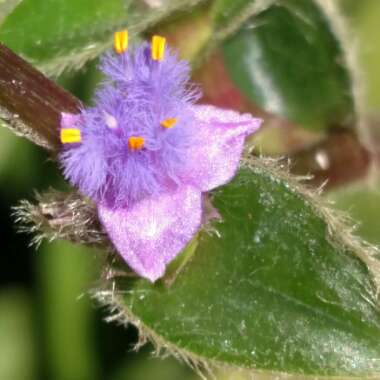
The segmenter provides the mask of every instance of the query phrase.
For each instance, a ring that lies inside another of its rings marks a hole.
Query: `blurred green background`
[[[86,294],[96,283],[101,269],[91,250],[65,242],[45,243],[37,249],[29,247],[30,237],[16,232],[11,208],[24,198],[32,199],[34,190],[43,190],[49,187],[64,188],[65,184],[55,163],[50,160],[48,154],[25,140],[14,136],[8,129],[0,128],[0,233],[2,243],[0,261],[0,380],[54,379],[59,380],[101,379],[120,380],[146,380],[198,379],[191,371],[173,359],[148,358],[152,347],[148,345],[138,353],[131,351],[137,340],[137,333],[133,327],[127,328],[104,322],[107,312],[99,308]],[[380,0],[342,0],[341,4],[353,28],[354,42],[358,46],[360,64],[363,74],[361,80],[366,84],[366,111],[373,124],[374,135],[379,137],[378,127],[380,112],[380,47],[378,40],[380,33]],[[358,224],[358,233],[374,244],[380,243],[379,196],[376,174],[333,189],[325,195],[335,202],[337,207],[349,212]],[[208,38],[210,32],[207,6],[172,19],[156,28],[168,34],[181,50],[181,55],[192,58],[198,50],[189,40],[188,28],[197,25],[197,42]],[[81,70],[61,75],[56,79],[60,84],[84,101],[89,102],[100,77],[96,69],[96,61],[89,61]],[[282,135],[265,132],[256,142],[263,151],[274,155],[291,153],[294,147],[294,141],[285,143]],[[319,139],[319,135],[304,136],[300,131],[295,141],[303,147]],[[209,77],[206,64],[197,68],[195,79]],[[16,2],[0,0],[0,10],[12,9]],[[216,86],[217,82],[207,82],[205,86]],[[230,99],[217,99],[228,103]],[[231,46],[226,46],[227,54]]]

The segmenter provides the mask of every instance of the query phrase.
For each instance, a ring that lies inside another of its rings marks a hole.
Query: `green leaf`
[[[215,30],[219,33],[226,34],[232,29],[233,30],[248,18],[253,15],[267,8],[277,1],[275,0],[237,0],[233,1],[227,0],[215,0],[213,3],[212,12]]]
[[[280,174],[270,166],[256,162],[252,168],[244,167],[231,183],[213,193],[213,202],[224,220],[214,225],[217,233],[201,232],[192,259],[169,288],[163,280],[153,285],[142,279],[122,278],[116,281],[116,291],[99,292],[99,297],[117,306],[124,318],[132,322],[157,344],[194,361],[253,369],[317,375],[348,375],[364,377],[370,373],[380,373],[380,316],[374,283],[367,267],[357,256],[358,251],[351,248],[337,221],[327,221],[322,215],[330,214],[324,207],[319,207],[309,194],[301,193],[299,185],[286,180],[286,175]]]
[[[5,20],[0,29],[0,40],[12,49],[37,65],[48,74],[59,74],[66,68],[79,68],[88,60],[97,56],[105,49],[111,45],[113,32],[123,27],[128,27],[132,33],[138,33],[179,8],[190,7],[200,0],[187,1],[183,0],[164,0],[159,7],[149,6],[149,2],[133,0],[114,0],[102,1],[82,0],[24,0]]]
[[[215,0],[213,7],[213,16],[216,27],[222,26],[229,23],[232,18],[237,17],[243,12],[246,7],[253,3],[252,1],[248,0],[236,0],[232,2],[228,0]]]
[[[232,78],[244,94],[252,101],[267,111],[283,117],[306,128],[315,129],[326,129],[332,126],[345,126],[354,123],[353,98],[349,73],[345,65],[345,58],[341,45],[330,24],[332,22],[312,0],[281,0],[259,14],[250,18],[236,34],[224,43],[223,52],[227,68]]]
[[[8,15],[22,0],[0,0],[0,24]]]
[[[380,207],[380,193],[379,188],[380,182],[376,179],[374,184],[370,185],[367,183],[358,183],[350,186],[346,186],[328,194],[328,198],[334,202],[334,206],[339,209],[349,213],[349,214],[357,225],[355,232],[357,234],[371,243],[380,246],[380,227],[379,223]]]

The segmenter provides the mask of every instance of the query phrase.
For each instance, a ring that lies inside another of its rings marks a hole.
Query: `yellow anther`
[[[144,145],[144,141],[145,141],[143,137],[139,137],[133,136],[128,138],[128,146],[131,151],[141,150],[142,149]]]
[[[119,54],[121,54],[127,50],[128,46],[128,32],[127,30],[123,30],[114,33],[114,47],[115,51]]]
[[[175,118],[170,118],[166,119],[161,122],[160,123],[162,127],[169,129],[173,127],[177,122],[177,119]]]
[[[157,35],[152,36],[151,51],[151,55],[153,60],[155,60],[159,61],[163,59],[164,55],[165,46],[166,40],[165,38]]]
[[[77,143],[81,142],[81,132],[79,129],[63,128],[65,129],[61,129],[60,135],[60,139],[63,144],[70,143]]]

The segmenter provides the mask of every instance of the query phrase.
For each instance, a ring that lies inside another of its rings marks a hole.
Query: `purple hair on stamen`
[[[106,202],[109,206],[121,207],[130,205],[148,196],[161,193],[166,189],[178,186],[179,178],[178,174],[183,164],[182,151],[191,145],[191,121],[194,117],[191,107],[201,94],[189,85],[190,68],[186,62],[177,60],[177,56],[168,49],[164,62],[157,62],[150,59],[150,46],[146,43],[131,52],[120,55],[108,54],[103,57],[100,67],[107,77],[101,88],[96,92],[95,107],[83,109],[76,125],[81,132],[83,142],[78,146],[70,146],[64,150],[61,156],[65,177],[85,194],[98,203]],[[136,152],[128,151],[128,139],[132,136],[144,136],[145,141],[143,150]],[[176,128],[166,129],[161,127],[159,122],[174,116],[177,120]]]
[[[66,143],[60,157],[65,177],[85,195],[91,198],[97,205],[100,220],[118,251],[128,264],[140,275],[154,281],[164,274],[166,266],[193,237],[201,223],[202,205],[202,193],[228,182],[236,172],[246,136],[259,128],[261,121],[250,116],[209,106],[195,105],[201,93],[190,81],[190,69],[188,63],[180,60],[171,49],[166,49],[163,59],[153,59],[151,45],[144,43],[134,49],[117,54],[108,53],[101,60],[100,68],[107,77],[95,95],[95,107],[83,108],[79,115],[62,114],[61,132],[80,131],[80,140],[61,141]]]

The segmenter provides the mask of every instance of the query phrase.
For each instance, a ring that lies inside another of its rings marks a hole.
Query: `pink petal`
[[[62,112],[61,115],[61,122],[60,124],[61,128],[73,128],[77,126],[80,121],[81,117],[81,115],[79,114],[74,114]]]
[[[201,202],[201,192],[191,186],[184,186],[172,192],[155,197],[146,198],[129,209],[125,208],[112,209],[102,205],[98,206],[99,217],[116,249],[132,269],[141,276],[147,278],[152,282],[163,276],[168,263],[174,259],[192,238],[200,225],[202,209]]]
[[[243,149],[245,138],[259,129],[262,119],[254,118],[249,114],[240,114],[234,111],[222,109],[207,105],[198,105],[193,107],[197,120],[192,128],[196,128],[195,144],[189,150],[188,157],[186,157],[188,164],[183,176],[183,180],[197,187],[202,191],[208,191],[224,184],[231,180],[237,170]]]

